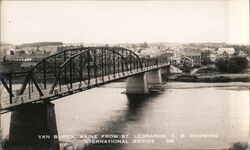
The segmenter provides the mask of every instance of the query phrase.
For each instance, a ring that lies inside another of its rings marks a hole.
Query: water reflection
[[[150,94],[144,95],[140,94],[136,95],[127,95],[128,102],[127,104],[128,108],[126,116],[125,116],[127,121],[135,121],[141,118],[141,115],[143,115],[146,108],[148,104],[154,100],[157,100],[154,98],[159,96],[159,94],[157,93],[152,93]]]
[[[143,111],[147,109],[147,105],[152,101],[157,99],[154,98],[156,97],[160,94],[145,94],[147,95],[139,94],[137,95],[135,94],[131,95],[127,95],[128,102],[127,105],[127,109],[121,114],[123,115],[118,116],[113,120],[106,122],[103,126],[102,130],[97,131],[96,133],[91,133],[94,134],[101,135],[108,134],[112,134],[120,136],[114,140],[116,140],[121,139],[120,135],[124,134],[128,134],[128,131],[125,130],[128,128],[130,122],[135,122],[141,119],[144,113],[145,112]],[[87,150],[100,149],[107,149],[114,150],[123,149],[125,145],[125,144],[120,143],[112,144],[108,144],[90,143],[92,144],[84,145],[79,145],[81,146],[77,148],[80,149]],[[113,138],[105,138],[105,140],[111,140],[115,138]],[[129,138],[128,141],[130,142]],[[102,138],[97,139],[98,140]]]

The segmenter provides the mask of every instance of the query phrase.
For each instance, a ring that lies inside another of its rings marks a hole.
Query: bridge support
[[[170,70],[171,66],[170,64],[169,66],[167,66],[161,69],[161,74],[164,75],[170,75],[172,73],[170,72],[171,68]]]
[[[127,81],[126,94],[141,94],[148,93],[148,87],[147,83],[146,74],[144,73],[136,75],[135,75],[131,77],[128,78]]]
[[[156,69],[158,70],[154,70],[146,73],[147,75],[147,82],[149,86],[152,86],[162,84],[162,82],[161,69]]]
[[[154,90],[157,86],[158,89],[160,84],[161,85],[162,84],[162,80],[161,69],[157,69],[148,72],[133,76],[128,78],[127,81],[126,94],[140,94],[149,93],[150,90]]]
[[[170,66],[171,65],[167,66],[161,69],[162,80],[167,81],[169,77],[171,74],[170,70]]]
[[[50,103],[40,103],[36,104],[27,104],[18,109],[12,111],[11,115],[11,119],[9,135],[10,149],[18,149],[22,150],[27,149],[38,149],[36,150],[45,149],[49,149],[54,150],[59,149],[59,143],[58,138],[54,137],[58,135],[57,129],[55,113],[54,108],[54,104]]]

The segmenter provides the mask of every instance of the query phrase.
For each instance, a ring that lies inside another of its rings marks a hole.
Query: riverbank
[[[246,82],[216,82],[212,83],[198,82],[195,83],[191,82],[182,82],[172,81],[168,82],[164,81],[160,88],[163,90],[178,89],[191,89],[208,88],[216,88],[221,89],[241,91],[242,90],[247,90],[247,92],[250,88],[250,84]],[[126,89],[126,82],[124,81],[118,81],[120,82],[115,82],[101,86],[101,88],[121,88]],[[123,91],[122,93],[124,93]]]
[[[164,84],[164,87],[167,89],[190,89],[207,88],[218,88],[230,90],[248,90],[250,88],[250,84],[245,82],[225,82],[215,83],[217,82],[212,83],[196,82],[198,83],[186,82],[177,82],[173,81],[175,82],[168,82]]]
[[[249,74],[209,74],[205,75],[181,75],[173,77],[170,76],[168,79],[168,81],[172,81],[187,82],[205,82],[209,83],[220,82],[250,82],[250,78]]]

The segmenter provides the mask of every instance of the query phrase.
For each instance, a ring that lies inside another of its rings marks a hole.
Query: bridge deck
[[[35,102],[39,102],[48,101],[56,99],[75,93],[89,89],[95,87],[103,85],[113,81],[132,76],[138,74],[161,68],[166,67],[170,64],[162,64],[158,65],[155,65],[136,70],[129,71],[122,73],[118,73],[114,75],[104,76],[105,77],[91,78],[89,86],[87,83],[88,81],[86,80],[74,83],[73,82],[72,88],[66,85],[62,85],[60,89],[58,85],[52,94],[50,94],[48,89],[42,91],[44,95],[45,96],[40,96],[38,91],[35,90],[29,94],[28,95],[29,91],[25,90],[24,94],[20,95],[16,94],[14,94],[18,92],[13,92],[14,95],[12,104],[10,104],[8,97],[8,96],[1,100],[1,113],[4,113],[10,111],[10,110],[23,104]]]

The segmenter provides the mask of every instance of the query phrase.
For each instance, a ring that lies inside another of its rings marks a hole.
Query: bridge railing
[[[159,66],[169,64],[169,60],[166,58],[142,58],[141,61],[144,69],[145,68],[152,66]]]
[[[11,72],[13,73],[7,72],[9,73],[0,73],[0,81],[1,79],[0,86],[1,90],[0,92],[0,96],[1,104],[4,105],[15,103],[16,103],[19,98],[20,94],[19,95],[19,90],[21,87],[26,77],[29,73],[30,72]],[[33,90],[33,86],[30,86],[30,89]],[[28,93],[26,92],[22,95],[26,95]],[[31,85],[30,83],[29,85]]]

